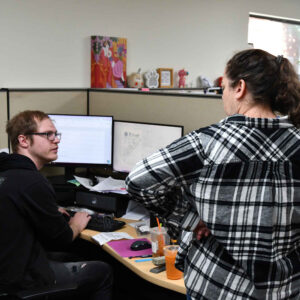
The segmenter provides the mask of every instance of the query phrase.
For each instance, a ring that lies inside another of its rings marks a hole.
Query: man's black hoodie
[[[59,246],[64,246],[72,241],[73,233],[66,221],[58,211],[55,201],[55,192],[47,180],[38,171],[35,165],[28,157],[17,154],[12,154],[0,153],[0,290],[6,291],[28,289],[37,286],[51,285],[55,282],[54,275],[49,265],[43,245]]]

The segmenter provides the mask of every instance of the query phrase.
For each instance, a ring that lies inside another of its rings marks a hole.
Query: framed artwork
[[[91,88],[122,88],[126,87],[126,72],[127,50],[127,40],[124,38],[115,37],[99,36],[91,36]]]
[[[158,68],[157,71],[159,75],[159,87],[162,88],[172,88],[173,86],[173,69],[169,68]]]

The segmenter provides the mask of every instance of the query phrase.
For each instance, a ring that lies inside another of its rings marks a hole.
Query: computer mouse
[[[147,241],[143,241],[139,240],[141,241],[136,241],[131,244],[130,249],[134,251],[142,250],[146,249],[151,248],[151,244]]]

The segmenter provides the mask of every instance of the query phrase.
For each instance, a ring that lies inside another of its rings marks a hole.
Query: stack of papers
[[[97,177],[95,178],[99,181],[96,185],[92,186],[92,182],[90,179],[76,176],[74,176],[77,181],[86,188],[92,191],[103,193],[110,193],[127,194],[127,193],[124,180],[120,180],[114,179],[111,177],[105,178],[101,177]]]

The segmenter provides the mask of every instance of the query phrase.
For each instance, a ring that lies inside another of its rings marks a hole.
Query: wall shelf
[[[95,88],[1,88],[0,92],[57,92],[86,91],[87,93],[92,92],[98,92],[121,93],[129,93],[149,95],[163,95],[182,96],[186,97],[187,96],[193,97],[208,98],[221,98],[220,94],[209,92],[211,93],[205,93],[203,89],[195,88],[190,88],[186,89],[180,88],[160,88],[146,89],[124,88],[120,89],[116,88],[107,89],[103,88],[99,89]]]

